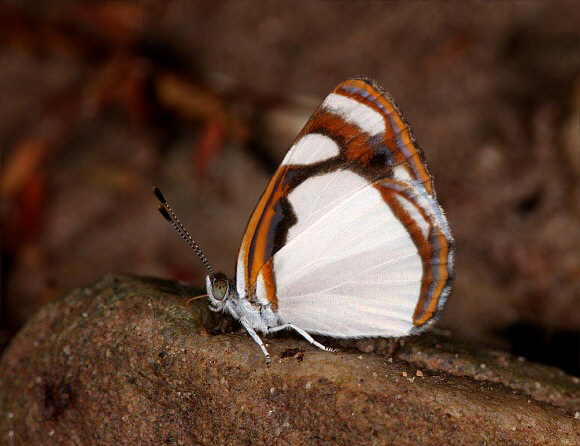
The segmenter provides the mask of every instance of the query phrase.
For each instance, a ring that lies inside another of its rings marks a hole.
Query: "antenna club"
[[[162,204],[167,204],[165,198],[158,187],[156,185],[153,189],[153,193]]]
[[[171,217],[170,216],[168,212],[162,204],[158,205],[158,209],[161,214],[168,222],[172,223]]]

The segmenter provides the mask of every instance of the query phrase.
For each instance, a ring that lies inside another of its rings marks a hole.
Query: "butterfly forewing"
[[[240,294],[272,305],[284,322],[291,323],[308,331],[337,337],[400,336],[419,330],[431,321],[450,291],[453,266],[453,240],[444,214],[436,200],[431,177],[426,168],[423,155],[402,115],[388,94],[372,81],[353,78],[339,85],[318,108],[299,135],[263,194],[248,224],[238,257],[236,283]]]

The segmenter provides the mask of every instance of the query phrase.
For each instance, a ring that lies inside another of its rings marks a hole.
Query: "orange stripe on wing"
[[[427,308],[424,308],[427,298],[427,294],[421,296],[421,298],[417,305],[414,315],[414,325],[422,325],[427,322],[434,314],[436,312],[440,296],[444,286],[448,279],[449,273],[447,269],[447,257],[449,250],[448,242],[443,233],[440,229],[437,229],[437,237],[439,240],[439,245],[441,248],[439,251],[439,263],[438,267],[439,271],[439,281]]]
[[[385,146],[390,148],[395,158],[399,164],[409,164],[411,168],[410,174],[423,183],[429,194],[433,194],[432,178],[425,166],[422,151],[418,146],[408,124],[404,118],[402,113],[391,96],[387,92],[377,85],[368,81],[357,79],[351,79],[340,84],[333,92],[353,99],[371,108],[382,115],[385,121],[385,128],[383,142]],[[408,155],[401,152],[401,148],[397,140],[408,150]],[[395,142],[395,148],[391,143]],[[366,96],[362,93],[366,91]]]
[[[263,278],[263,282],[265,289],[267,299],[271,304],[273,310],[276,311],[278,310],[278,304],[276,290],[276,286],[273,268],[273,261],[274,257],[272,256],[262,267],[259,274],[261,274]]]
[[[289,192],[284,184],[284,178],[288,169],[284,166],[281,166],[273,177],[259,201],[249,221],[242,243],[241,251],[244,255],[243,264],[246,265],[245,272],[245,281],[247,289],[247,294],[251,296],[255,295],[255,289],[258,273],[270,256],[268,249],[269,236],[268,232],[272,223],[272,220],[275,215],[275,203]],[[271,283],[272,287],[267,287],[270,291],[267,297],[274,309],[277,308],[277,300],[275,294],[273,272],[271,267],[264,278],[265,283]]]
[[[299,134],[297,140],[307,134],[313,133],[317,133],[329,135],[340,147],[346,162],[354,161],[358,161],[364,164],[370,161],[374,154],[372,148],[368,143],[368,134],[361,132],[360,128],[354,124],[348,123],[340,116],[322,109],[318,109]]]
[[[417,249],[423,265],[423,273],[420,291],[413,316],[413,325],[418,326],[423,325],[433,317],[437,309],[442,290],[447,281],[449,274],[447,268],[448,242],[441,230],[434,225],[428,213],[413,200],[409,198],[397,188],[408,186],[399,181],[386,179],[372,184],[380,192],[383,199],[407,230]],[[429,225],[429,230],[426,237],[416,221],[397,199],[397,195],[401,197],[414,206]],[[439,264],[436,266],[432,264],[435,246],[430,242],[430,235],[435,229],[440,247],[438,254]],[[437,280],[436,289],[429,293],[430,288],[436,279]],[[433,273],[433,267],[438,268],[438,279]]]

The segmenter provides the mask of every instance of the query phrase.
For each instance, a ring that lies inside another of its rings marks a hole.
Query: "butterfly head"
[[[219,272],[206,277],[206,286],[208,297],[210,301],[210,305],[214,311],[221,311],[223,308],[225,303],[231,294],[231,289],[230,282],[224,273]]]

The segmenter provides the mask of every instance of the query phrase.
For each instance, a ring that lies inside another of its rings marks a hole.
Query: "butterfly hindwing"
[[[405,120],[389,95],[370,80],[353,79],[340,84],[322,103],[301,132],[264,192],[248,224],[238,258],[235,286],[240,294],[272,305],[283,321],[296,325],[307,331],[338,337],[387,336],[406,335],[427,325],[446,299],[452,280],[453,242],[446,219],[435,198],[432,179],[426,168],[423,157]]]

